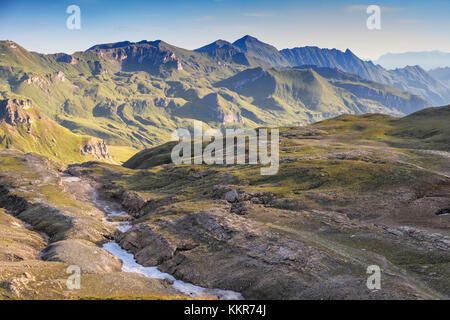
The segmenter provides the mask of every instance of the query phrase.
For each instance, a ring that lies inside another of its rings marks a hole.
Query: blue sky
[[[45,53],[63,52],[70,53],[86,49],[95,44],[128,40],[133,41],[161,39],[179,47],[194,49],[218,39],[233,41],[247,34],[254,36],[281,49],[288,47],[312,45],[343,50],[349,48],[362,58],[373,59],[387,52],[423,51],[436,50],[450,52],[450,0],[374,0],[369,2],[349,0],[332,1],[328,0],[194,0],[139,1],[135,0],[118,1],[114,0],[62,0],[54,1],[0,0],[0,40],[9,39],[15,41],[29,50]],[[381,30],[368,30],[366,26],[367,14],[364,9],[371,4],[382,6]],[[81,30],[70,30],[66,28],[66,8],[73,3],[81,8]]]

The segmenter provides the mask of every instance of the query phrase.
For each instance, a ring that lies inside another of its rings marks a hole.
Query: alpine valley
[[[233,43],[219,40],[193,51],[176,47],[162,41],[122,42],[96,45],[83,52],[50,54],[32,53],[11,40],[0,41],[0,299],[450,299],[450,87],[447,67],[426,71],[418,65],[389,70],[346,51],[306,47],[280,50],[247,35]],[[206,128],[279,128],[279,172],[271,176],[260,175],[261,165],[238,165],[172,164],[172,132],[179,128],[191,129],[196,119]],[[367,288],[368,266],[374,265],[381,267],[382,291]],[[68,270],[78,266],[82,285],[74,290],[68,283]]]

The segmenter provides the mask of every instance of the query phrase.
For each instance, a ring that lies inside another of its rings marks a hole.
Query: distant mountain
[[[314,65],[320,67],[325,67],[336,68],[351,73],[356,74],[366,79],[383,83],[386,81],[387,75],[378,67],[369,62],[362,61],[348,49],[344,52],[336,49],[323,49],[316,47],[300,47],[302,48],[284,49],[279,52],[288,60],[291,66]]]
[[[430,70],[427,72],[430,74],[436,79],[437,79],[445,84],[450,88],[450,67],[445,67],[447,68],[438,68]]]
[[[349,51],[342,53],[336,51],[333,65],[325,61],[332,60],[333,52],[317,51],[330,56],[322,63],[328,67],[313,66],[298,68],[288,67],[292,62],[272,46],[261,43],[255,38],[247,36],[233,43],[218,41],[195,51],[185,50],[160,41],[123,42],[97,45],[83,52],[46,55],[30,52],[11,41],[0,41],[0,99],[18,98],[32,101],[33,105],[48,117],[76,134],[97,137],[114,146],[131,146],[137,149],[161,144],[169,139],[174,129],[192,125],[192,119],[203,121],[205,125],[218,128],[299,125],[307,124],[345,113],[377,112],[394,115],[403,115],[431,105],[419,96],[391,86],[370,81],[353,73],[365,70],[374,65],[361,61]],[[421,77],[418,84],[410,82],[407,87],[419,86],[426,77]],[[300,59],[301,55],[297,54],[295,59]],[[343,71],[351,69],[352,73]],[[416,76],[408,74],[399,76]]]
[[[399,69],[392,71],[384,69],[381,65],[376,65],[370,61],[364,61],[359,58],[348,49],[344,52],[336,49],[323,49],[316,47],[301,47],[290,49],[284,49],[279,51],[273,46],[266,44],[251,36],[246,36],[233,43],[233,48],[238,47],[245,55],[252,66],[267,66],[283,68],[293,67],[305,65],[314,65],[320,67],[326,67],[335,68],[350,73],[358,75],[364,79],[394,86],[398,88],[421,96],[434,105],[442,105],[450,102],[450,90],[442,83],[438,81],[434,81],[430,75],[426,75],[426,71],[419,67],[414,67],[415,73],[409,68],[403,70]],[[420,81],[415,75],[419,75]],[[210,55],[214,54],[204,51]]]
[[[210,44],[195,50],[197,52],[202,53],[206,53],[211,56],[219,60],[227,62],[240,64],[248,66],[250,63],[247,57],[243,51],[238,47],[226,41],[222,40],[218,40]]]
[[[374,61],[387,69],[403,68],[409,66],[420,65],[424,69],[428,70],[437,68],[442,67],[450,67],[450,53],[443,52],[439,51],[428,51],[424,52],[416,52],[394,53],[388,53],[381,56],[378,60]]]
[[[252,69],[248,69],[230,78],[217,83],[216,86],[225,87],[247,97],[251,97],[254,104],[265,110],[278,112],[277,117],[285,113],[292,113],[293,117],[303,116],[312,120],[317,120],[324,117],[328,118],[343,113],[357,114],[362,113],[385,113],[394,115],[405,114],[416,111],[429,105],[426,101],[419,97],[399,90],[395,88],[367,81],[356,76],[328,68],[277,69],[273,68],[265,69],[260,67]]]
[[[371,61],[364,61],[360,59],[348,49],[344,52],[334,49],[322,49],[315,47],[302,47],[304,48],[285,49],[281,51],[292,66],[311,65],[315,65],[321,67],[331,67],[339,69],[349,73],[356,74],[365,79],[372,81],[394,86],[398,88],[421,96],[434,105],[442,105],[450,102],[450,90],[442,83],[437,81],[419,66],[402,68],[404,69],[389,70],[389,71],[378,65],[373,64]]]
[[[196,52],[176,47],[157,39],[157,41],[142,41],[134,43],[128,41],[117,43],[97,45],[80,54],[85,57],[92,53],[96,53],[96,58],[100,58],[109,62],[113,61],[112,66],[114,67],[112,72],[122,71],[123,72],[131,72],[144,71],[152,74],[166,77],[175,71],[185,71],[186,74],[197,74],[212,73],[218,70],[215,61],[209,57]],[[224,67],[221,67],[222,71],[226,71]],[[228,72],[234,72],[233,70]]]
[[[449,95],[450,90],[446,85],[432,77],[429,73],[419,66],[407,66],[407,67],[390,71],[393,76],[391,81],[398,81],[395,86],[399,88],[419,95],[425,97],[435,105],[440,105],[447,104],[450,98]],[[395,82],[391,82],[393,86]]]
[[[288,61],[283,57],[277,49],[273,46],[260,41],[257,38],[247,35],[242,38],[238,40],[233,43],[234,46],[240,48],[243,52],[249,56],[254,58],[258,61],[262,62],[271,66],[282,67],[289,67],[290,65]]]

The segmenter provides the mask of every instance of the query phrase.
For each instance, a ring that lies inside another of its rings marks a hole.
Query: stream
[[[145,267],[137,263],[133,255],[124,250],[117,242],[113,241],[108,243],[104,244],[102,248],[121,260],[123,264],[122,269],[123,272],[132,273],[137,273],[142,274],[149,278],[156,279],[167,279],[173,281],[172,287],[177,290],[194,298],[200,297],[215,296],[222,300],[243,300],[244,298],[240,293],[228,290],[214,289],[205,288],[178,280],[170,274],[161,272],[157,267]],[[106,222],[113,225],[121,232],[128,232],[132,227],[130,221],[127,221],[128,213],[120,209],[118,205],[112,202],[102,200],[98,200],[96,191],[94,191],[92,202],[94,203],[96,207],[106,214]],[[63,181],[67,183],[76,182],[80,182],[81,178],[69,176],[67,177],[63,177]],[[115,222],[109,221],[107,217],[123,218],[123,221]]]

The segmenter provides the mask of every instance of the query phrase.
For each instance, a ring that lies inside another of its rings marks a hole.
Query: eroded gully
[[[216,296],[222,300],[239,300],[244,299],[240,293],[232,291],[226,290],[205,288],[179,280],[167,273],[161,272],[156,266],[152,267],[146,267],[141,265],[135,260],[134,256],[125,250],[114,240],[103,245],[104,249],[122,261],[122,272],[143,274],[145,277],[156,279],[167,279],[173,282],[172,287],[177,290],[194,298]],[[129,220],[129,216],[127,212],[122,210],[119,205],[111,201],[100,199],[94,188],[92,196],[92,203],[100,210],[105,213],[105,221],[109,224],[114,226],[121,232],[125,233],[132,229],[132,225]],[[63,183],[78,183],[83,182],[81,178],[70,176],[62,176]]]

